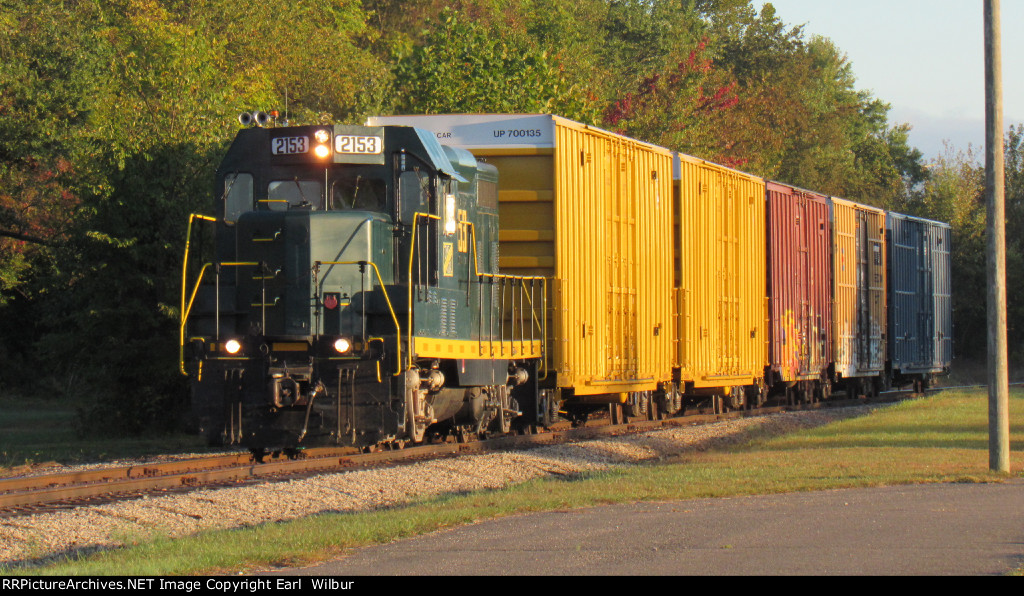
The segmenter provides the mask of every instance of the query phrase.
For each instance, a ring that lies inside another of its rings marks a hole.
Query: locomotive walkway
[[[343,559],[308,568],[283,570],[287,574],[351,576],[374,575],[973,575],[1005,574],[1024,565],[1024,478],[997,484],[934,484],[612,506],[519,516],[491,521],[382,546],[358,550]]]

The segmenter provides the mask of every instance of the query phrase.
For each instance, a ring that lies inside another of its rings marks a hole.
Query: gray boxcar
[[[890,212],[886,220],[889,292],[890,299],[888,344],[889,370],[893,384],[898,385],[914,384],[918,389],[927,386],[933,376],[948,371],[952,359],[951,266],[950,262],[951,230],[948,224]]]

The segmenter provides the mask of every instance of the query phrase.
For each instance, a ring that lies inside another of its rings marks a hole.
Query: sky
[[[985,108],[983,24],[983,1],[976,0],[772,0],[777,16],[788,25],[804,25],[805,37],[819,35],[830,38],[851,62],[858,89],[871,91],[873,96],[891,105],[889,122],[911,124],[910,143],[922,151],[927,161],[943,154],[945,140],[955,149],[963,150],[971,143],[983,161]],[[1001,0],[1004,122],[1005,128],[1024,122],[1024,36],[1020,33],[1024,20],[1024,0]]]

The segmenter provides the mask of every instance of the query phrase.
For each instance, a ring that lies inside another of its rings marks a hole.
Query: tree
[[[736,93],[736,82],[728,74],[716,69],[710,59],[706,57],[706,42],[702,41],[687,56],[666,72],[654,74],[641,82],[635,91],[626,94],[607,109],[604,116],[605,124],[620,133],[735,167],[744,165],[744,160],[734,160],[729,153],[730,143],[717,134],[717,125],[733,115],[733,109],[740,101]]]
[[[403,113],[554,113],[586,122],[595,120],[596,109],[591,98],[581,89],[567,82],[560,65],[544,51],[536,48],[520,37],[499,35],[485,25],[465,20],[452,10],[445,10],[420,44],[396,64],[395,78],[399,93],[396,111]]]
[[[225,62],[215,86],[227,92],[235,91],[252,102],[242,109],[278,109],[293,122],[329,122],[362,123],[367,115],[377,114],[388,102],[391,86],[389,65],[375,56],[369,49],[379,35],[368,24],[369,16],[359,0],[294,0],[282,5],[253,5],[253,14],[239,15],[240,4],[232,0],[166,0],[174,15],[203,38],[218,45]]]
[[[955,149],[947,144],[945,152],[929,165],[930,176],[919,199],[908,203],[905,210],[911,214],[950,223],[952,230],[952,245],[951,252],[954,325],[954,345],[958,356],[982,357],[986,350],[985,334],[976,331],[986,327],[986,306],[984,300],[978,300],[974,289],[986,286],[986,211],[984,199],[984,169],[978,165],[978,157],[970,146],[964,151]]]

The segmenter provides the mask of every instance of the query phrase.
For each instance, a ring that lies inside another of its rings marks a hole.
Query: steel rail
[[[455,455],[511,450],[677,427],[699,425],[750,417],[757,417],[789,411],[803,411],[899,401],[911,393],[891,391],[874,398],[833,400],[813,404],[787,405],[719,413],[701,409],[682,416],[661,419],[639,418],[626,419],[622,424],[612,424],[606,420],[596,419],[588,426],[572,428],[566,423],[560,423],[548,431],[500,437],[463,443],[442,443],[362,453],[352,448],[318,448],[305,450],[299,459],[280,458],[266,463],[255,462],[249,453],[223,455],[35,476],[0,479],[0,518],[8,510],[93,498],[128,494],[132,495],[161,490],[194,489],[217,483],[263,481],[313,473],[328,473],[367,467],[395,465]]]

